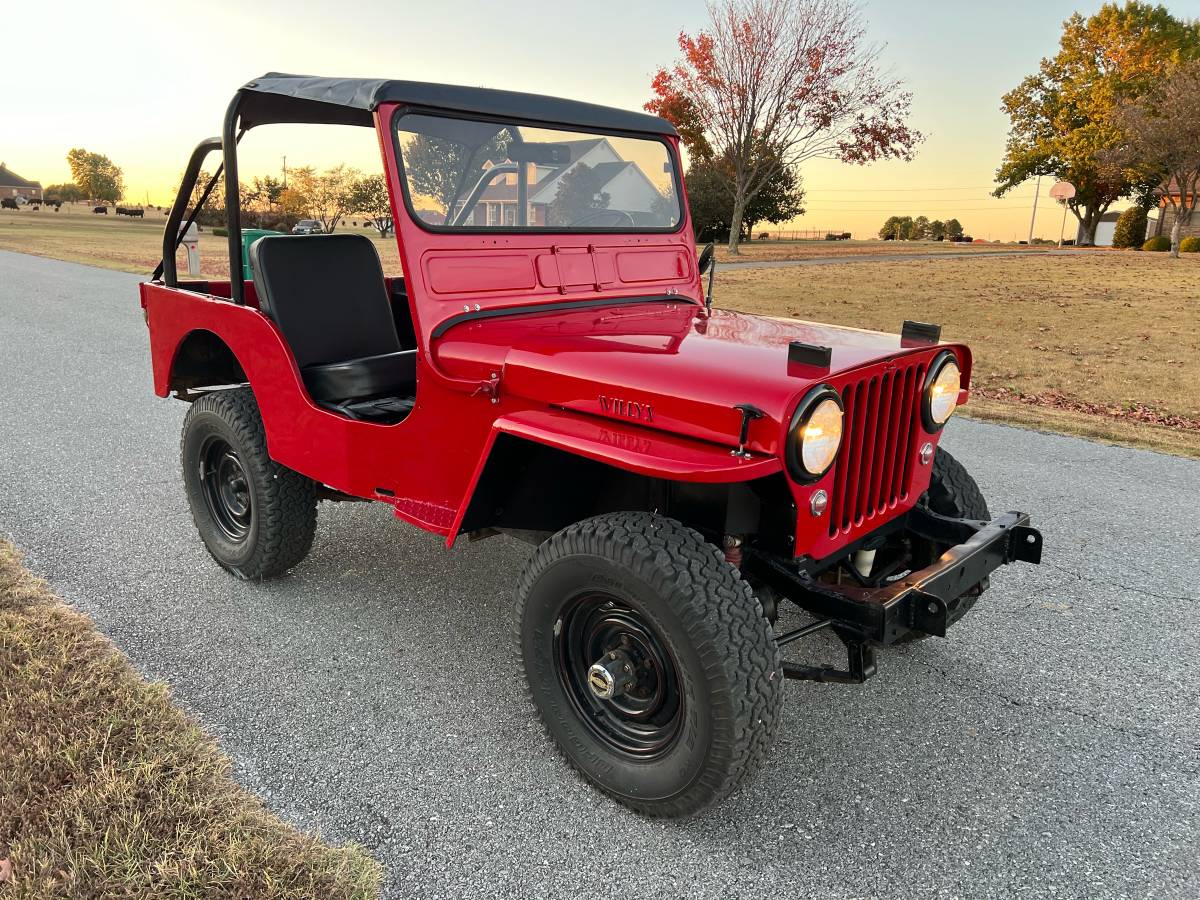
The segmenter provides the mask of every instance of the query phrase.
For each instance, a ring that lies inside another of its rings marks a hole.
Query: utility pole
[[[1028,244],[1032,246],[1034,239],[1034,225],[1036,220],[1037,206],[1040,193],[1040,181],[1041,177],[1039,174],[1035,190],[1035,196],[1033,206],[1029,231]]]
[[[286,159],[286,155],[283,155],[282,160],[283,190],[286,190],[287,186],[287,174]]]

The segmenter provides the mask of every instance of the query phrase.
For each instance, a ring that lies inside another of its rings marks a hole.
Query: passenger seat
[[[403,350],[396,330],[387,287],[378,253],[370,239],[357,233],[306,236],[268,235],[252,243],[249,254],[260,310],[277,324],[291,349],[308,392],[315,402],[354,418],[398,421],[413,408],[416,388],[416,350]]]

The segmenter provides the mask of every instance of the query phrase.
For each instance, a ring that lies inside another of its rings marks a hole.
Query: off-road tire
[[[987,503],[977,483],[964,466],[946,450],[938,447],[933,461],[930,486],[919,502],[938,514],[954,517],[990,521],[991,517]],[[914,557],[913,566],[918,569],[927,566],[937,559],[949,547],[925,541],[914,541],[913,550]],[[909,643],[927,639],[930,635],[912,631],[896,643]],[[970,590],[979,593],[986,588],[986,579],[983,584],[973,586]]]
[[[263,422],[250,388],[210,392],[193,403],[184,420],[181,442],[181,464],[185,490],[195,525],[208,552],[221,565],[243,579],[266,579],[280,576],[304,559],[314,540],[317,512],[316,484],[312,480],[276,463],[268,456]],[[231,541],[218,524],[205,498],[200,451],[208,439],[225,441],[236,454],[244,472],[250,499],[249,522],[245,538]]]
[[[990,521],[991,517],[987,503],[977,483],[962,464],[946,450],[938,447],[933,461],[930,487],[921,500],[933,511],[941,515]]]
[[[762,764],[777,730],[782,696],[783,673],[773,631],[750,587],[717,548],[677,521],[646,512],[604,514],[567,527],[540,545],[519,578],[516,608],[518,642],[531,698],[546,729],[569,763],[602,791],[640,813],[658,817],[686,817],[723,798]],[[604,591],[640,611],[675,660],[682,700],[678,738],[661,757],[637,760],[599,740],[574,707],[558,667],[557,633],[572,597],[588,591]]]

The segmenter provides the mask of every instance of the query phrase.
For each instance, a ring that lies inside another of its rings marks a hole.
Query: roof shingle
[[[41,189],[41,183],[36,181],[31,181],[20,176],[8,169],[4,163],[0,163],[0,186],[9,187]]]

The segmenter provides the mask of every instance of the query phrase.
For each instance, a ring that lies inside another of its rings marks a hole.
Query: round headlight
[[[961,384],[961,373],[953,357],[949,356],[937,371],[927,387],[926,405],[929,423],[935,429],[944,425],[956,408]]]
[[[802,400],[793,416],[791,433],[789,437],[789,467],[794,478],[803,481],[812,481],[824,474],[834,462],[841,443],[843,431],[843,410],[837,394],[829,386],[819,386]]]
[[[801,446],[801,461],[805,470],[812,475],[818,475],[824,473],[832,463],[839,448],[842,436],[843,414],[841,406],[830,397],[819,402],[801,428],[800,438]]]

